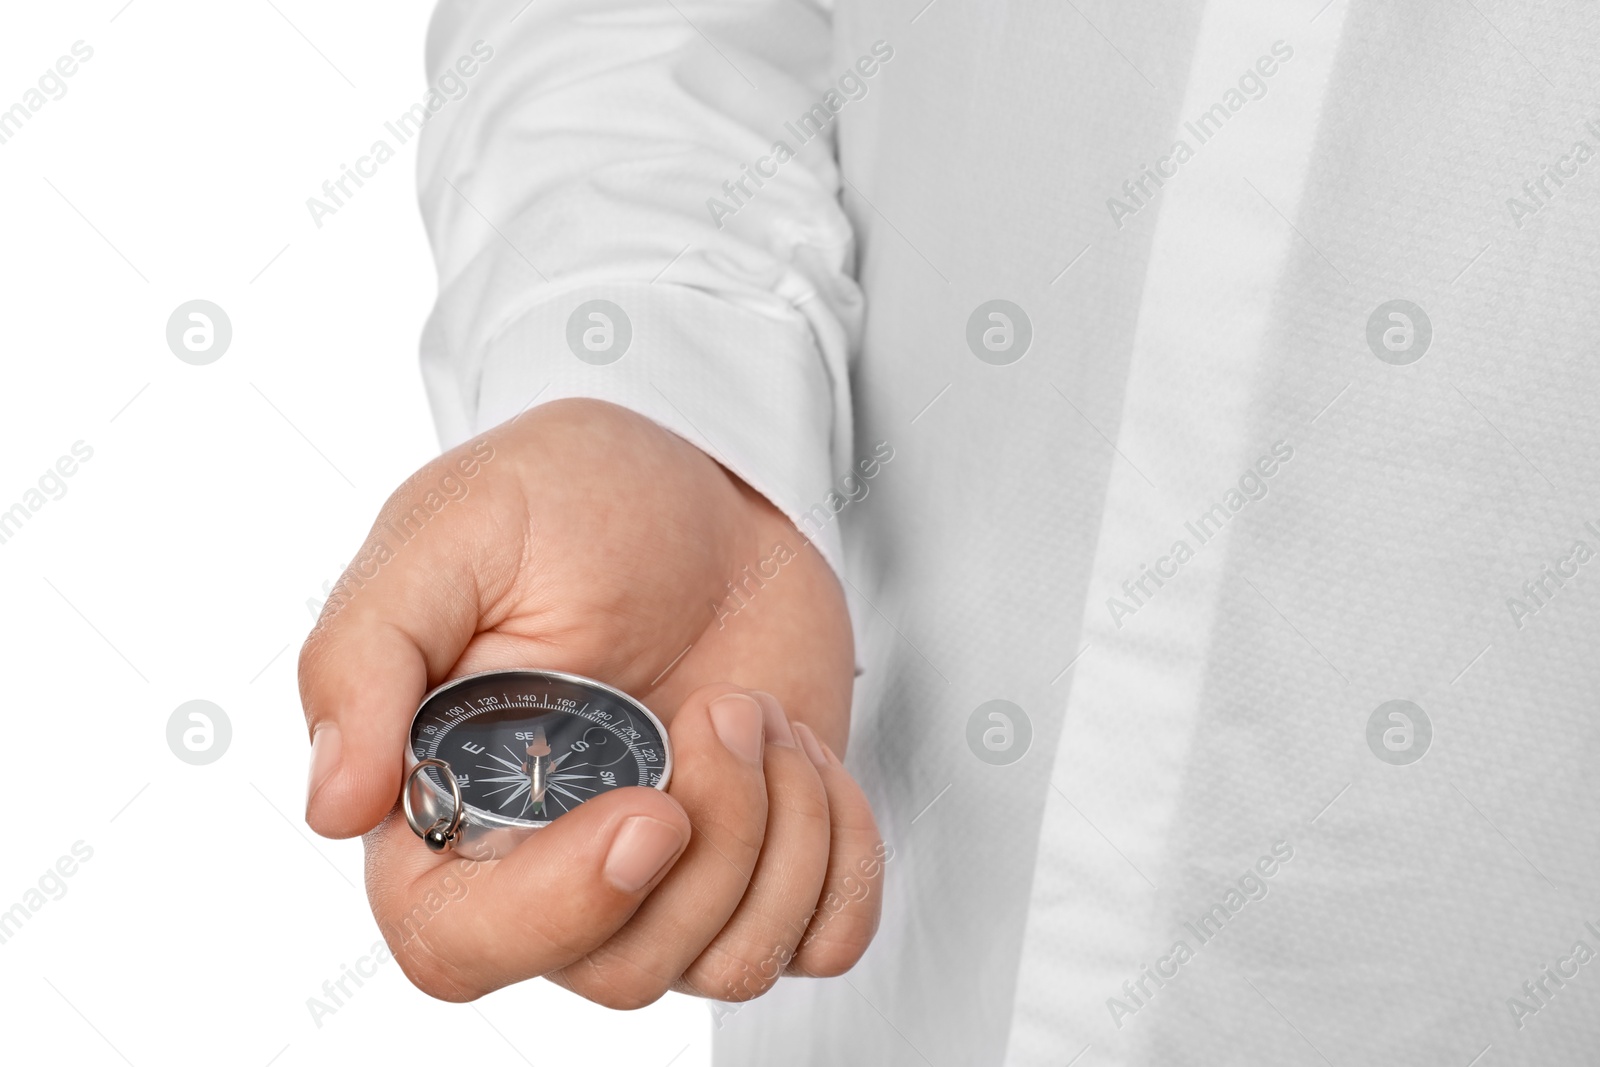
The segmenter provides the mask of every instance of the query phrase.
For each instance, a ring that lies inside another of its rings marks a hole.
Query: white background
[[[429,0],[327,4],[298,0],[110,0],[78,4],[8,4],[0,28],[0,111],[11,106],[80,39],[95,54],[0,152],[4,247],[0,273],[4,376],[0,394],[0,512],[17,503],[78,440],[94,454],[0,551],[8,800],[0,865],[0,912],[17,903],[81,839],[94,853],[0,950],[0,1008],[9,1059],[36,1063],[47,1051],[74,1065],[413,1063],[448,1055],[454,1064],[617,1062],[683,1067],[709,1063],[710,1015],[700,1002],[672,996],[637,1014],[599,1009],[541,980],[499,992],[471,1006],[442,1005],[415,991],[391,961],[318,1027],[306,1003],[380,939],[363,894],[360,843],[318,840],[302,823],[307,740],[295,687],[296,651],[314,619],[307,605],[341,571],[388,491],[437,450],[416,363],[417,338],[434,294],[432,265],[414,204],[414,141],[318,230],[305,203],[426,91],[422,52]],[[181,363],[165,345],[166,320],[178,305],[198,297],[221,305],[234,326],[230,350],[208,367]],[[207,767],[180,763],[165,741],[169,715],[193,698],[222,706],[234,731],[227,753]]]

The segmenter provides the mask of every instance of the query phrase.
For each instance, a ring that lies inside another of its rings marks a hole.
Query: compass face
[[[410,750],[417,760],[433,758],[448,762],[467,807],[483,820],[511,826],[540,825],[611,789],[640,785],[664,789],[670,772],[669,750],[661,724],[645,707],[623,693],[590,680],[555,672],[520,670],[490,672],[461,679],[432,692],[418,711],[411,727]],[[431,766],[420,772],[443,801],[450,797],[441,769]]]

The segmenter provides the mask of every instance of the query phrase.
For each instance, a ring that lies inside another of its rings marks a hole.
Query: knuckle
[[[331,718],[337,710],[364,696],[363,679],[342,669],[348,645],[333,625],[333,616],[342,604],[330,596],[315,626],[300,649],[297,668],[300,694],[308,718]]]
[[[600,949],[562,970],[562,984],[578,995],[602,1006],[616,1010],[630,1011],[640,1009],[656,1002],[671,988],[671,981],[649,973],[643,968],[622,956]]]
[[[694,820],[695,829],[725,853],[730,849],[737,850],[748,859],[751,867],[764,844],[766,831],[766,805],[761,804],[742,807],[732,805],[716,808]]]
[[[547,961],[552,966],[582,957],[588,944],[583,935],[586,928],[581,922],[570,926],[550,923],[538,914],[531,914],[514,923],[509,932],[514,934],[518,948],[518,955],[526,959]]]
[[[826,792],[819,781],[784,789],[773,802],[780,807],[782,812],[791,818],[826,827],[830,824],[830,809]]]
[[[760,996],[773,988],[793,954],[792,948],[782,944],[775,944],[770,951],[764,952],[753,942],[735,948],[713,943],[684,974],[683,983],[697,995],[711,999],[734,1002],[748,1001]]]
[[[446,959],[420,935],[390,945],[394,958],[413,985],[425,994],[438,1000],[456,1003],[464,1003],[477,999],[487,991],[478,988],[457,966]]]
[[[797,956],[793,966],[794,972],[813,977],[826,978],[837,977],[850,971],[861,958],[870,942],[870,937],[845,937],[826,935],[805,946]]]
[[[303,699],[309,696],[310,683],[316,678],[326,660],[328,643],[327,630],[323,623],[327,616],[326,607],[319,615],[318,622],[303,643],[298,655],[297,672]]]
[[[849,971],[861,959],[876,933],[880,913],[872,900],[862,901],[829,893],[824,898],[813,921],[802,939],[790,968],[790,972],[815,977],[836,977]]]

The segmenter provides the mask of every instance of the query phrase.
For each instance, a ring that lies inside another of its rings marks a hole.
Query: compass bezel
[[[513,668],[477,672],[447,681],[429,691],[419,703],[408,728],[405,749],[405,790],[413,787],[412,771],[421,761],[415,754],[417,724],[429,706],[440,695],[490,677],[514,676],[513,686],[529,682],[557,682],[600,691],[646,721],[659,735],[663,759],[658,783],[646,787],[667,791],[674,764],[669,734],[663,722],[638,699],[617,688],[594,679],[568,672],[541,668]],[[467,826],[476,826],[485,831],[517,831],[529,833],[549,826],[555,819],[536,821],[504,816],[469,803],[463,803],[462,832],[466,835]],[[416,776],[424,785],[429,809],[448,810],[451,805],[451,794],[425,773]]]

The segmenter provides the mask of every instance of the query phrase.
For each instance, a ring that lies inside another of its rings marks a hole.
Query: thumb
[[[483,547],[467,501],[454,502],[434,513],[424,504],[433,483],[451,477],[462,461],[457,449],[424,468],[390,497],[355,559],[334,588],[318,622],[301,651],[299,665],[300,694],[312,740],[305,819],[319,835],[343,838],[365,833],[381,821],[396,803],[409,723],[431,680],[443,680],[478,629],[482,593],[474,567]]]

